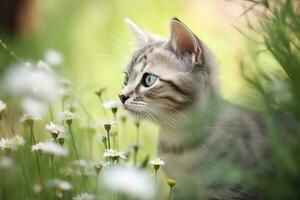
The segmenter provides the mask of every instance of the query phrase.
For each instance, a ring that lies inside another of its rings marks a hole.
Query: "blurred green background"
[[[167,38],[169,37],[169,20],[175,16],[182,20],[196,35],[208,45],[215,54],[220,67],[219,71],[223,97],[231,101],[241,103],[243,99],[241,93],[246,90],[241,90],[242,84],[237,61],[244,46],[243,37],[233,26],[242,28],[244,23],[239,15],[243,12],[243,7],[237,3],[220,0],[175,0],[171,1],[167,0],[130,0],[126,1],[116,0],[51,0],[37,1],[25,0],[19,2],[19,7],[17,8],[14,29],[10,30],[0,29],[0,36],[4,42],[12,48],[18,56],[26,60],[32,60],[36,61],[43,58],[44,53],[49,49],[56,49],[64,55],[64,64],[55,69],[61,74],[71,80],[82,102],[96,119],[103,117],[100,107],[99,99],[95,96],[94,91],[102,87],[108,88],[104,100],[116,99],[123,80],[123,70],[129,60],[134,44],[134,38],[124,22],[124,17],[129,17],[145,29]],[[144,141],[152,141],[147,144],[147,149],[151,152],[155,152],[156,147],[155,143],[158,130],[153,124],[145,123],[143,133]],[[0,65],[2,74],[9,65],[17,61],[1,48],[0,53]]]
[[[69,1],[50,0],[52,1],[28,1],[31,8],[23,20],[21,30],[14,36],[1,30],[1,36],[16,52],[22,58],[41,60],[44,52],[49,49],[56,49],[63,53],[65,60],[64,66],[58,69],[62,73],[71,78],[78,89],[89,89],[104,86],[109,88],[108,97],[115,98],[118,93],[123,77],[122,71],[130,57],[131,50],[134,44],[134,39],[124,23],[124,18],[128,17],[135,21],[141,26],[148,30],[167,38],[169,34],[169,19],[176,16],[189,26],[191,30],[210,47],[215,54],[220,66],[220,75],[223,93],[226,98],[235,101],[236,94],[240,91],[238,71],[236,60],[238,53],[243,45],[242,36],[235,30],[234,26],[243,26],[242,20],[239,16],[243,11],[242,7],[237,3],[220,0],[207,1],[203,0],[177,0],[171,1],[131,0],[127,1],[115,0],[89,0],[83,1],[75,0]],[[8,55],[1,49],[1,57]],[[88,103],[96,104],[91,99],[87,98]],[[5,66],[2,58],[1,69]]]

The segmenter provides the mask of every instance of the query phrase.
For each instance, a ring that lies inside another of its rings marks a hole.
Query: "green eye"
[[[127,73],[125,73],[124,84],[125,85],[129,84],[128,83],[129,78]]]
[[[148,87],[152,86],[155,82],[157,80],[157,76],[153,75],[154,74],[145,73],[143,77],[141,82],[143,86]]]

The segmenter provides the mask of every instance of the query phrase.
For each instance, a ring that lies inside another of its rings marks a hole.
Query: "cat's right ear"
[[[125,18],[125,20],[124,20],[127,25],[131,30],[133,33],[136,40],[137,46],[144,46],[150,43],[157,42],[155,41],[159,41],[163,40],[159,37],[155,35],[144,30],[134,22],[130,19],[129,18]]]
[[[188,54],[193,56],[193,58],[194,62],[199,63],[203,62],[202,59],[202,50],[199,42],[197,38],[189,29],[189,28],[178,19],[177,18],[173,18],[170,22],[170,36],[171,34],[168,44],[174,51],[178,52],[183,55]]]

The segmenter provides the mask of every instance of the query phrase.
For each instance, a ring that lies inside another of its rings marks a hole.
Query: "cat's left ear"
[[[136,40],[137,46],[141,47],[146,45],[152,43],[159,41],[163,41],[164,40],[160,37],[154,34],[148,32],[143,29],[130,19],[129,18],[125,18],[125,22],[129,28],[130,28],[134,35]]]
[[[195,63],[202,63],[202,51],[200,42],[194,34],[190,31],[188,27],[179,20],[177,18],[173,18],[170,22],[171,35],[168,44],[173,50],[180,53],[180,54],[187,55],[191,55]]]

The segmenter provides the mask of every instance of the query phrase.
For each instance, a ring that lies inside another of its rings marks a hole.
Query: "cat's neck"
[[[220,97],[214,96],[204,103],[202,102],[197,103],[187,110],[176,114],[170,115],[168,121],[160,124],[160,143],[165,146],[164,148],[172,149],[180,148],[184,148],[187,144],[190,148],[194,145],[198,145],[200,141],[206,137],[208,127],[215,121],[218,116],[218,113],[221,112],[224,102]]]

